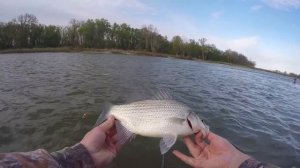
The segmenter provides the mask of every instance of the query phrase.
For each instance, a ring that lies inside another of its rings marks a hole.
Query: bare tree
[[[206,44],[205,44],[207,40],[206,38],[202,38],[198,40],[200,41],[199,42],[201,45],[201,49],[202,59],[205,60],[205,55],[204,54],[206,50]]]
[[[35,27],[36,27],[38,23],[38,19],[33,15],[31,14],[27,14],[26,12],[26,14],[18,16],[17,22],[19,25],[19,29],[17,33],[17,42],[18,40],[17,46],[20,47],[32,47],[34,44],[35,39],[33,37],[34,32],[33,32]]]

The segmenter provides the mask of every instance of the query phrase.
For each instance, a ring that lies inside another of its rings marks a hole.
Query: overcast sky
[[[21,14],[27,13],[34,14],[38,19],[40,23],[60,25],[67,25],[71,18],[82,20],[98,18],[105,18],[112,22],[116,22],[120,23],[125,22],[134,27],[140,28],[142,25],[151,24],[157,27],[161,34],[166,35],[170,38],[177,34],[181,36],[186,40],[191,39],[197,39],[204,37],[208,39],[208,43],[212,43],[222,50],[229,49],[235,50],[242,53],[252,60],[256,62],[257,67],[266,69],[293,72],[300,74],[300,0],[211,0],[147,0],[51,0],[0,0],[0,21],[6,22],[14,18]]]

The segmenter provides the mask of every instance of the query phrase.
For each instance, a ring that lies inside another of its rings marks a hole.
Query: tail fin
[[[95,126],[97,126],[104,122],[107,118],[110,113],[111,108],[113,105],[111,103],[107,102],[105,102],[103,108],[103,109],[97,120],[95,124]]]

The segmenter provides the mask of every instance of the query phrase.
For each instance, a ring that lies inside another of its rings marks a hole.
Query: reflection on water
[[[227,138],[239,148],[245,152],[259,159],[286,167],[300,165],[300,84],[294,85],[292,78],[260,71],[223,65],[165,58],[103,54],[56,53],[37,53],[33,54],[0,54],[0,152],[17,151],[26,151],[38,148],[45,148],[51,151],[57,150],[63,147],[72,145],[79,141],[88,130],[92,128],[105,101],[120,104],[148,96],[154,89],[169,89],[178,100],[188,105],[203,118],[213,131]],[[158,145],[159,139],[137,137],[133,142],[126,146],[111,167],[160,167],[160,158]],[[166,157],[166,167],[186,167],[180,162],[169,153]],[[178,140],[174,148],[186,151],[182,141]],[[85,117],[81,116],[86,113]]]

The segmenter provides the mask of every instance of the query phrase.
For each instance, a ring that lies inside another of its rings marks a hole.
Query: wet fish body
[[[205,134],[208,132],[208,128],[203,122],[190,108],[183,104],[175,100],[145,100],[134,102],[129,104],[109,106],[99,119],[105,118],[109,115],[113,115],[118,121],[116,124],[117,126],[118,138],[122,144],[123,143],[134,136],[136,134],[149,137],[161,137],[160,146],[161,155],[162,154],[166,153],[173,145],[175,143],[178,136],[185,136],[201,131]]]

